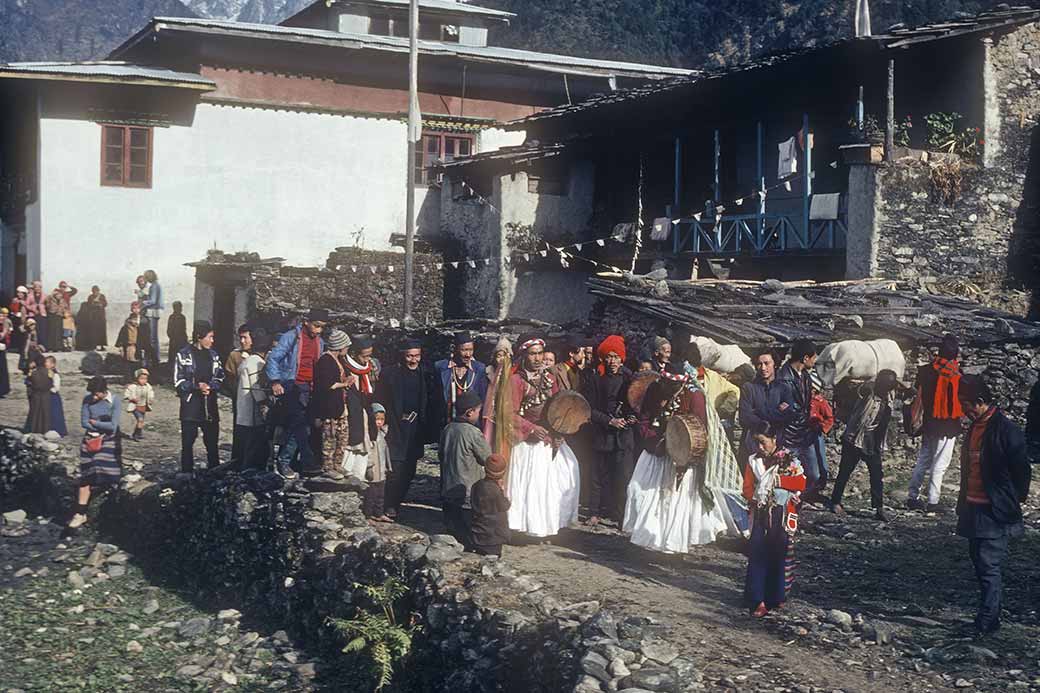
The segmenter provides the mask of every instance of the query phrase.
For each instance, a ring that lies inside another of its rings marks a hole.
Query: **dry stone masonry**
[[[273,474],[249,473],[166,483],[139,480],[108,499],[101,509],[102,527],[146,561],[145,553],[189,588],[228,601],[278,622],[301,641],[309,642],[332,657],[341,657],[342,639],[328,624],[328,618],[351,618],[366,602],[362,585],[379,585],[392,576],[408,586],[404,607],[420,628],[411,657],[401,665],[395,683],[399,690],[594,692],[631,689],[680,692],[701,688],[696,668],[667,641],[664,629],[647,618],[616,619],[597,602],[562,604],[538,582],[513,570],[507,560],[481,559],[464,554],[460,545],[448,535],[384,536],[369,526],[360,511],[364,483],[337,476],[288,483]]]

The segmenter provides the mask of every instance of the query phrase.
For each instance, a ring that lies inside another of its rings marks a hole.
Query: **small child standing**
[[[368,484],[364,499],[364,514],[373,522],[393,522],[385,513],[385,487],[386,475],[391,471],[391,463],[386,436],[388,429],[385,409],[382,404],[374,403],[372,409],[377,430],[377,434],[373,449],[369,453],[366,474],[366,480]]]
[[[60,393],[61,383],[61,379],[56,364],[56,360],[54,356],[47,356],[44,361],[44,365],[51,378],[52,384],[50,390],[50,430],[57,432],[59,436],[65,437],[68,433],[63,410],[63,404]]]
[[[822,500],[819,495],[824,489],[829,478],[829,470],[826,457],[826,437],[833,428],[835,421],[834,411],[831,405],[823,396],[823,381],[814,368],[810,371],[811,395],[808,422],[809,430],[816,434],[815,447],[821,470],[821,474],[813,500]]]
[[[152,410],[152,406],[155,400],[154,388],[149,384],[150,373],[147,369],[141,368],[134,372],[134,382],[127,387],[124,396],[127,403],[126,408],[127,412],[132,414],[135,420],[135,425],[132,439],[139,442],[143,435],[146,413]]]
[[[485,477],[474,484],[471,490],[472,519],[471,524],[472,551],[480,555],[489,555],[501,557],[503,544],[509,543],[510,533],[507,514],[511,503],[505,496],[503,490],[507,461],[505,457],[499,454],[493,454],[484,465]]]
[[[793,579],[793,537],[797,529],[797,509],[800,502],[800,492],[806,488],[806,480],[800,462],[792,453],[777,446],[776,434],[769,424],[763,424],[752,434],[759,452],[749,458],[744,477],[744,496],[748,500],[751,525],[748,568],[745,586],[745,599],[754,617],[761,618],[770,610],[782,607],[786,600],[787,591]]]

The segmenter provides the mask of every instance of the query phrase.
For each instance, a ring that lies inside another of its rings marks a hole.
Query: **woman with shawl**
[[[107,298],[100,292],[100,288],[96,285],[91,287],[91,292],[81,304],[76,317],[76,340],[78,349],[88,351],[107,346],[107,333],[106,320]]]

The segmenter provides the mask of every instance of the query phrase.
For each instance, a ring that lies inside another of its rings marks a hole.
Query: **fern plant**
[[[389,577],[380,585],[366,585],[354,582],[354,588],[362,591],[370,603],[369,610],[359,610],[352,619],[328,619],[328,623],[347,641],[341,652],[347,654],[355,654],[368,657],[376,684],[374,690],[379,691],[386,687],[392,680],[395,665],[409,654],[416,626],[399,625],[394,606],[409,590],[399,579]]]

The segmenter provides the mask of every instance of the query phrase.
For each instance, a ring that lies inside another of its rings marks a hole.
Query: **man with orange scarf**
[[[917,378],[917,385],[923,410],[922,440],[917,461],[910,480],[907,505],[911,509],[925,509],[929,512],[938,512],[943,477],[951,461],[955,442],[961,431],[961,420],[964,414],[958,399],[961,376],[958,359],[959,347],[957,337],[948,333],[942,339],[937,356],[932,362],[919,368]],[[926,474],[930,474],[927,505],[918,497]]]

